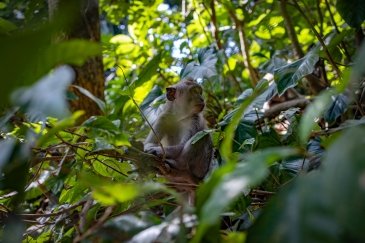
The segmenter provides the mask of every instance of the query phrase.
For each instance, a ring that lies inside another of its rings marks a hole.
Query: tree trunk
[[[75,2],[67,0],[48,0],[49,12],[50,19],[54,14],[55,10],[63,5],[72,4],[76,4],[75,13],[70,13],[70,16],[75,15],[69,30],[66,34],[66,39],[84,39],[97,42],[100,42],[100,30],[99,9],[98,0],[74,0]],[[81,67],[73,66],[76,73],[76,76],[74,84],[87,90],[99,99],[104,100],[104,90],[105,86],[102,56],[90,58]],[[80,122],[85,120],[94,115],[99,115],[102,113],[96,103],[86,96],[80,93],[76,88],[72,88],[72,91],[79,97],[69,103],[72,111],[81,110],[86,111]]]

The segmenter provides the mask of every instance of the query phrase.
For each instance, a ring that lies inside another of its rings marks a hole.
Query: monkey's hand
[[[151,147],[150,147],[146,149],[145,150],[146,153],[152,154],[154,155],[162,158],[163,156],[164,155],[162,150],[161,147],[155,146]]]

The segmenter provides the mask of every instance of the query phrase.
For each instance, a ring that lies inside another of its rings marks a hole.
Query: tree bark
[[[100,30],[99,9],[98,0],[81,0],[79,13],[76,17],[75,23],[69,36],[70,39],[77,38],[85,39],[97,42],[100,42]],[[103,64],[101,56],[88,59],[81,67],[74,67],[76,74],[76,78],[74,84],[83,87],[92,93],[92,94],[100,99],[104,100],[104,91],[105,85]],[[89,98],[79,92],[78,90],[74,89],[75,94],[79,97],[77,100],[71,102],[71,111],[84,110],[85,112],[83,119],[84,120],[94,115],[99,115],[102,113],[96,103]]]
[[[67,8],[72,11],[69,14],[70,18],[73,18],[72,24],[68,29],[67,33],[61,33],[60,36],[63,36],[68,39],[84,39],[96,42],[100,42],[100,31],[99,8],[98,0],[48,0],[49,14],[50,19],[52,19],[56,10],[59,10],[65,6],[72,6],[72,8]],[[103,62],[102,61],[102,56],[99,56],[88,59],[82,66],[73,66],[76,74],[74,84],[87,90],[99,99],[104,100],[104,90],[105,86]],[[86,113],[81,117],[80,122],[85,120],[94,115],[100,115],[102,112],[94,101],[82,94],[75,88],[71,88],[78,98],[70,102],[71,111],[82,110]]]

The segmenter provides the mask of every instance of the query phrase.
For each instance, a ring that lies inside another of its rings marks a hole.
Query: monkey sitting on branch
[[[202,112],[205,106],[204,100],[202,96],[202,87],[197,83],[191,79],[185,79],[174,85],[166,88],[166,93],[167,101],[162,110],[153,124],[152,129],[144,143],[144,148],[145,152],[155,155],[162,159],[167,167],[170,168],[169,172],[164,174],[170,182],[183,185],[195,185],[201,181],[206,175],[209,169],[213,155],[213,150],[212,141],[210,135],[208,134],[193,143],[193,138],[195,134],[207,128]]]

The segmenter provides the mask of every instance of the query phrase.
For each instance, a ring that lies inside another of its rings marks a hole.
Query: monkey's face
[[[193,113],[199,113],[204,109],[205,105],[204,98],[203,100],[202,94],[202,90],[201,86],[200,86],[196,85],[198,86],[193,86],[188,90],[189,94],[187,96],[187,103]]]
[[[174,108],[176,112],[181,114],[184,116],[188,116],[199,113],[204,109],[205,103],[202,95],[202,91],[203,91],[201,86],[194,82],[183,82],[171,87],[166,88],[167,93],[166,95],[167,99],[173,103]]]

